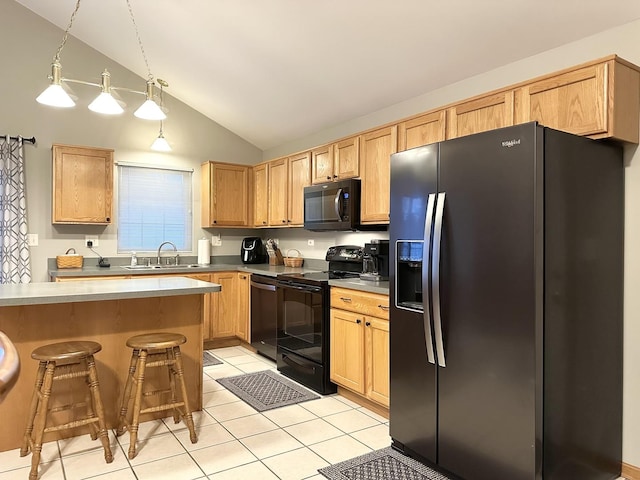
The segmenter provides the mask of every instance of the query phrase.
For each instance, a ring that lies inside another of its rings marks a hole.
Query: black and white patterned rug
[[[271,370],[267,370],[247,374],[219,379],[216,380],[226,388],[258,411],[263,411],[320,398],[319,396],[290,380]]]
[[[322,475],[331,480],[449,480],[448,477],[392,449],[390,446],[318,470]]]
[[[204,350],[203,355],[203,367],[218,365],[222,364],[223,362],[216,357],[210,353]]]

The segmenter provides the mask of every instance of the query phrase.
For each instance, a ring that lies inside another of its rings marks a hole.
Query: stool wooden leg
[[[197,443],[197,436],[194,425],[192,413],[189,405],[186,385],[184,379],[182,359],[180,349],[179,347],[173,347],[173,350],[175,358],[175,365],[176,369],[175,372],[178,378],[180,384],[185,410],[185,421],[189,430],[191,443]]]
[[[46,368],[43,384],[41,401],[39,403],[36,415],[34,429],[34,439],[32,453],[31,469],[29,476],[29,480],[37,480],[42,447],[42,442],[46,421],[55,367],[55,362],[48,362]]]
[[[86,385],[86,392],[85,399],[87,414],[87,418],[95,418],[96,416],[93,405],[95,404],[92,398],[91,383],[89,373],[88,358],[83,358],[80,363],[83,371],[87,372],[87,376],[85,377]],[[99,428],[93,423],[89,424],[90,432],[90,437],[94,442],[98,437]]]
[[[169,379],[171,394],[171,403],[175,404],[177,401],[175,380],[175,376],[172,370],[172,365],[169,365],[167,370]],[[173,408],[173,419],[175,424],[179,423],[180,419],[180,413],[178,408]],[[175,357],[173,353],[173,348],[167,348],[166,351],[167,360],[175,362]]]
[[[99,430],[98,435],[99,436],[105,452],[105,459],[107,463],[111,463],[113,461],[113,457],[109,442],[106,426],[104,409],[100,394],[98,377],[95,362],[93,355],[89,355],[86,360],[90,383],[90,390],[98,419]]]
[[[136,367],[136,388],[130,432],[130,446],[128,452],[129,459],[133,459],[137,455],[136,447],[139,425],[139,417],[142,400],[143,387],[147,355],[147,351],[143,349],[144,350],[140,350]]]
[[[30,449],[30,443],[34,424],[34,420],[38,405],[39,393],[42,387],[45,370],[47,362],[39,362],[39,365],[36,376],[36,380],[30,406],[29,410],[27,423],[20,452],[20,456],[23,457],[29,453]]]
[[[118,426],[116,432],[118,436],[123,435],[126,423],[126,418],[133,380],[134,374],[135,376],[136,364],[139,353],[139,349],[134,349],[131,358],[129,370],[125,385],[124,393],[119,416]]]

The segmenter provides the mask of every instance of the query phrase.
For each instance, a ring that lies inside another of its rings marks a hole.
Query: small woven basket
[[[287,256],[283,257],[284,265],[290,267],[301,267],[303,264],[303,259],[300,252],[296,249],[288,249],[287,252]],[[298,254],[295,256],[290,256],[290,252],[295,252]]]
[[[83,256],[76,254],[75,248],[71,248],[63,255],[56,256],[57,267],[60,269],[71,268],[82,268],[83,264]],[[72,254],[69,252],[73,252]]]

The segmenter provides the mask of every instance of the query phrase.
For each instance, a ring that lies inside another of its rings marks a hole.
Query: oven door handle
[[[293,289],[301,291],[314,292],[314,293],[321,292],[322,288],[321,287],[305,286],[299,286],[291,284],[281,283],[277,284],[280,288]]]
[[[263,290],[272,291],[276,291],[276,286],[274,285],[257,283],[252,281],[253,282],[250,282],[251,287],[252,287]]]

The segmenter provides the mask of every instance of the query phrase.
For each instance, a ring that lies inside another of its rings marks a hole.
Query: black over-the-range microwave
[[[304,187],[304,229],[318,231],[344,231],[360,229],[360,179],[349,179],[340,181]]]

